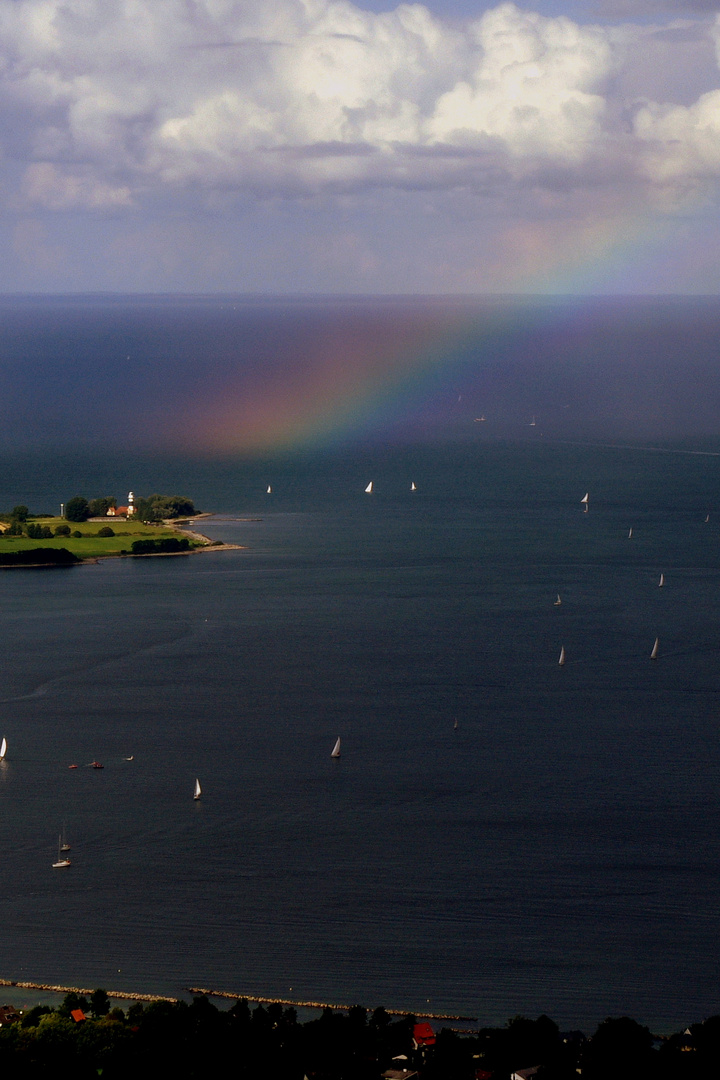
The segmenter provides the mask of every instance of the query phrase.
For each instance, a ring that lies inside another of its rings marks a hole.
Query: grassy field
[[[121,520],[89,521],[80,523],[66,522],[58,517],[53,518],[31,518],[32,523],[48,527],[53,531],[59,524],[69,524],[71,531],[80,531],[83,537],[54,537],[50,539],[32,539],[25,536],[13,538],[0,533],[0,553],[18,551],[41,547],[54,548],[65,548],[81,559],[118,555],[122,549],[130,550],[133,541],[140,539],[160,539],[173,536],[180,537],[184,534],[162,525],[157,526]],[[112,537],[98,537],[98,531],[108,525],[113,529],[116,535]],[[196,546],[191,539],[191,546]]]

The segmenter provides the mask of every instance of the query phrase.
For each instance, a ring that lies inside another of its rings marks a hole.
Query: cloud
[[[682,188],[686,182],[713,182],[720,172],[717,66],[710,66],[709,23],[687,20],[657,27],[584,25],[565,17],[550,18],[504,2],[462,25],[445,23],[420,4],[401,4],[393,10],[375,14],[344,0],[125,0],[15,0],[0,7],[0,137],[4,160],[23,173],[16,199],[21,207],[112,213],[190,197],[211,212],[233,194],[266,198],[333,196],[382,188],[442,191],[460,187],[504,199],[535,187],[556,190],[593,187],[602,182]],[[644,47],[667,59],[676,84],[692,79],[699,92],[692,102],[661,96],[662,79],[639,59]]]

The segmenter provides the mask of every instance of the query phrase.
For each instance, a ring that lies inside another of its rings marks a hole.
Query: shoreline
[[[189,986],[183,988],[187,993],[236,1001],[241,1000],[261,1004],[276,1004],[303,1009],[323,1010],[328,1009],[339,1012],[349,1012],[352,1006],[345,1004],[299,1000],[209,989],[202,987]],[[88,997],[94,993],[94,988],[42,983],[25,980],[11,980],[0,977],[0,987],[13,988],[67,995],[72,993]],[[405,1016],[412,1015],[419,1018],[470,1023],[478,1023],[477,1017],[409,1009],[391,1008],[383,1006],[387,1014],[393,1016]],[[135,993],[113,990],[106,990],[108,997],[120,1001],[168,1002],[173,1003],[179,1002],[179,997],[141,992]]]

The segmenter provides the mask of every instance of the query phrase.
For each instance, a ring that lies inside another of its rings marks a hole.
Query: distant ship
[[[58,858],[52,865],[53,868],[63,868],[71,865],[71,861],[67,856],[63,858],[62,855],[63,849],[62,845],[63,841],[62,834],[58,841]]]
[[[195,784],[193,797],[196,801],[200,799],[202,794],[202,791],[199,779],[196,779]]]
[[[486,422],[486,419],[484,415],[481,416],[475,419],[474,422]]]

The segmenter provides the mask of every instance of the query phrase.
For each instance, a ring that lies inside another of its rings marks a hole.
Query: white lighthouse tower
[[[134,492],[130,490],[128,497],[128,504],[127,513],[128,519],[135,514],[134,497]]]

